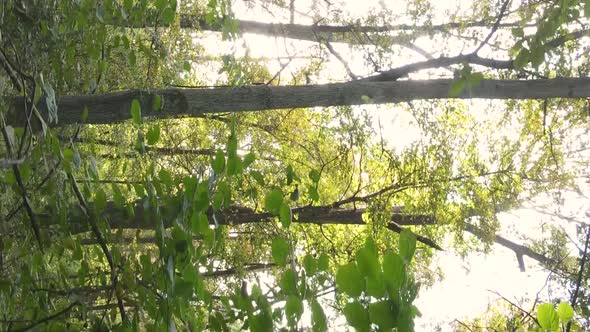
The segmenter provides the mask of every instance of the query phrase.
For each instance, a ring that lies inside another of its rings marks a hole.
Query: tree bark
[[[209,89],[170,89],[147,92],[132,90],[99,95],[67,96],[61,97],[58,103],[59,126],[81,122],[82,111],[86,106],[89,112],[85,123],[94,124],[105,124],[118,123],[131,118],[130,110],[132,99],[140,100],[142,116],[146,117],[163,118],[198,116],[205,113],[250,111],[280,109],[392,103],[416,100],[450,98],[449,92],[455,80],[447,79],[431,80],[390,81],[380,82],[352,82],[317,85],[293,86],[267,86],[221,87]],[[476,86],[466,89],[456,98],[467,99],[475,98],[492,99],[534,99],[557,98],[579,98],[590,97],[590,78],[557,78],[534,80],[483,80]],[[11,124],[23,124],[25,119],[22,110],[22,97],[15,97],[11,99],[12,111],[7,118]],[[158,111],[152,107],[155,94],[162,98],[163,107]],[[43,116],[48,113],[43,101],[37,106]]]
[[[306,224],[325,225],[333,224],[344,225],[366,225],[362,217],[365,212],[364,208],[351,209],[347,208],[334,208],[323,206],[308,206],[293,209],[293,222]],[[110,201],[104,211],[104,215],[108,218],[111,229],[133,229],[154,230],[155,224],[150,215],[145,213],[143,204],[137,203],[134,207],[134,215],[129,218],[124,210],[116,208]],[[234,207],[223,212],[217,212],[215,218],[220,225],[238,225],[273,221],[274,216],[269,213],[258,213],[248,208],[240,207]],[[420,226],[437,225],[436,219],[432,215],[424,214],[408,214],[403,212],[403,207],[397,206],[392,208],[391,221],[385,226],[390,230],[399,233],[403,230],[403,226]],[[499,235],[494,235],[494,242],[511,250],[518,256],[527,256],[545,265],[552,263],[549,258],[525,246],[509,240]],[[74,213],[67,218],[71,223],[73,233],[79,233],[88,231],[88,226],[84,219]],[[160,210],[165,216],[165,227],[172,227],[170,222],[178,209],[170,208],[167,210]],[[443,250],[440,246],[430,239],[418,234],[418,241],[434,249]],[[472,234],[478,238],[482,239],[482,231],[474,225],[465,223],[465,231]],[[51,224],[50,216],[38,215],[44,224]],[[211,211],[209,211],[209,223],[214,224]]]
[[[383,36],[390,44],[405,43],[410,39],[409,35],[423,35],[430,32],[444,32],[456,29],[491,26],[493,22],[482,21],[470,22],[454,22],[425,26],[419,26],[407,24],[400,24],[376,26],[348,25],[314,25],[269,23],[247,20],[236,20],[240,32],[275,37],[279,37],[316,42],[320,39],[336,42],[356,44],[374,44],[376,36],[370,36],[366,34],[386,33],[397,31],[403,31],[408,35],[393,36],[389,35]],[[179,27],[186,29],[200,29],[210,31],[220,32],[224,29],[221,23],[208,24],[205,19],[197,15],[181,14],[179,18]],[[522,26],[519,22],[511,22],[498,25],[503,28],[510,28]],[[147,22],[147,27],[154,26]]]

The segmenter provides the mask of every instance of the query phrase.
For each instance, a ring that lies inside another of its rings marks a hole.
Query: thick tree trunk
[[[455,80],[440,79],[436,80],[419,80],[374,82],[368,81],[299,86],[267,86],[223,87],[208,89],[171,89],[146,92],[132,90],[101,95],[83,96],[62,96],[58,103],[59,126],[81,122],[82,111],[86,106],[89,110],[86,123],[95,124],[118,123],[130,119],[130,107],[133,99],[140,100],[143,116],[157,118],[188,117],[217,112],[236,112],[279,109],[392,103],[416,100],[449,98],[449,92]],[[465,90],[456,98],[511,99],[580,98],[590,97],[590,78],[558,78],[542,80],[482,80],[479,85]],[[16,97],[12,99],[12,113],[8,118],[9,124],[23,124],[22,97]],[[154,95],[160,95],[163,105],[160,110],[153,110]],[[46,114],[46,106],[39,103],[38,107],[42,114]]]

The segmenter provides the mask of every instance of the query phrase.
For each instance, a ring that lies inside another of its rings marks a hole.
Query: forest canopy
[[[283,0],[7,0],[0,2],[0,292],[0,331],[239,331],[322,331],[347,329],[361,331],[414,331],[421,312],[415,299],[444,276],[446,266],[432,266],[437,255],[487,253],[497,245],[514,253],[512,264],[524,271],[533,264],[550,274],[546,282],[557,289],[555,297],[531,299],[523,305],[506,300],[474,319],[450,324],[453,331],[586,331],[590,329],[589,228],[587,211],[565,212],[568,200],[588,201],[588,126],[590,89],[588,47],[590,2],[577,0],[527,1],[509,0],[464,2],[415,0],[372,3]],[[517,233],[507,228],[500,216],[525,208],[547,215],[550,221],[533,221],[543,232]],[[381,123],[381,117],[395,118],[396,123]]]

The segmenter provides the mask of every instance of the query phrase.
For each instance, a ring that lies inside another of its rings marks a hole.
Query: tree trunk
[[[101,95],[83,96],[62,96],[58,103],[59,126],[81,122],[83,109],[87,107],[89,112],[85,123],[94,124],[104,124],[117,123],[130,119],[130,110],[132,99],[140,100],[142,116],[157,118],[188,117],[217,112],[236,112],[295,108],[394,103],[414,100],[450,98],[449,93],[455,80],[445,79],[432,80],[391,81],[379,82],[368,81],[299,86],[267,86],[221,87],[209,89],[170,89],[147,92],[132,90]],[[483,80],[476,86],[466,89],[456,98],[511,99],[578,98],[590,97],[590,78],[558,78],[537,80]],[[23,124],[25,119],[22,109],[22,97],[16,97],[11,100],[13,113],[7,117],[10,124]],[[156,111],[152,106],[155,94],[162,98],[162,108]],[[43,101],[38,107],[42,114],[47,115],[47,108]]]
[[[309,206],[292,209],[293,214],[298,216],[292,222],[305,224],[326,225],[332,224],[345,225],[366,225],[362,217],[365,212],[364,208],[351,209],[347,208],[333,208],[322,206]],[[103,213],[107,218],[111,229],[134,229],[153,230],[156,225],[149,214],[146,214],[142,203],[137,203],[134,207],[134,213],[132,217],[127,216],[125,210],[116,208],[113,203],[109,202]],[[272,221],[274,217],[269,213],[259,213],[245,207],[233,207],[229,210],[215,214],[218,224],[225,225],[235,225],[268,222]],[[391,222],[385,227],[395,232],[399,233],[403,230],[402,226],[420,226],[437,225],[436,220],[432,215],[424,214],[415,215],[403,213],[403,207],[398,206],[392,208]],[[494,235],[494,242],[511,250],[518,256],[527,256],[546,266],[552,261],[547,257],[534,251],[526,246],[518,244],[498,235]],[[88,231],[88,224],[84,217],[73,212],[68,218],[71,223],[73,233],[79,233]],[[166,217],[162,219],[169,222],[164,227],[171,227],[170,220],[174,220],[174,215],[178,213],[179,209],[172,207],[160,212]],[[434,249],[444,250],[431,239],[417,234],[418,241]],[[467,223],[464,229],[478,238],[482,239],[482,231],[477,227]],[[45,215],[38,215],[43,224],[51,224],[51,216]],[[213,225],[212,211],[209,211],[209,221]]]
[[[395,36],[385,35],[380,37],[392,44],[405,43],[409,40],[411,35],[422,35],[432,32],[440,32],[473,27],[489,27],[494,23],[485,21],[467,22],[453,22],[428,26],[420,26],[405,24],[401,24],[377,26],[333,25],[313,25],[269,23],[247,20],[236,20],[240,32],[275,37],[279,37],[316,42],[321,39],[333,42],[356,44],[374,44],[376,39],[375,33],[389,33],[395,31],[404,31],[406,35]],[[180,14],[179,19],[179,27],[184,28],[193,28],[219,32],[223,31],[222,24],[208,24],[204,18],[194,15]],[[499,23],[499,28],[512,28],[522,26],[519,22]]]

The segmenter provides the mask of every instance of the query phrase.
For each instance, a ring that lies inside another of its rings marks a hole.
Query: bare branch
[[[576,286],[573,294],[570,301],[572,308],[574,308],[576,304],[578,296],[582,281],[585,265],[587,258],[590,240],[590,228],[589,226],[586,235],[584,251],[581,258],[580,268],[578,274],[576,282]],[[571,328],[571,320],[566,327],[566,332],[569,332]]]
[[[11,330],[14,332],[22,332],[30,330],[44,323],[48,322],[65,314],[72,310],[74,307],[80,304],[78,301],[72,303],[63,309],[59,311],[40,320],[34,322],[22,328]]]
[[[500,23],[506,12],[508,5],[510,2],[510,0],[505,0],[502,6],[495,22],[491,30],[487,36],[473,52],[473,54],[477,54],[481,48],[487,44],[491,38],[496,32],[500,26]]]

